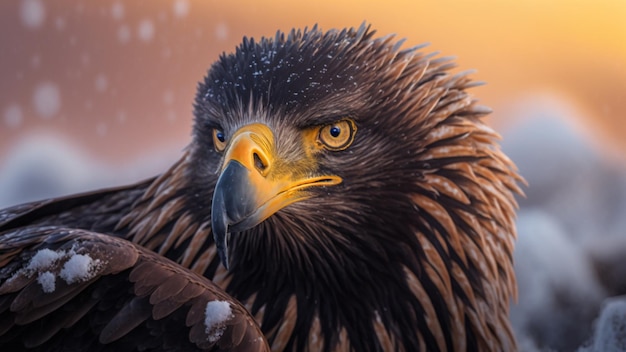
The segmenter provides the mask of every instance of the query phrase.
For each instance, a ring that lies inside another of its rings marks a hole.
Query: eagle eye
[[[318,141],[322,143],[325,148],[334,151],[344,150],[353,142],[356,130],[355,122],[349,119],[345,119],[320,127],[318,137]]]
[[[220,152],[224,150],[226,146],[226,138],[225,133],[221,130],[214,128],[213,131],[213,140],[216,150],[220,151]]]

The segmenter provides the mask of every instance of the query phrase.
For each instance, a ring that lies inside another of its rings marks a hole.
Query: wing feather
[[[58,349],[67,350],[92,350],[99,344],[107,344],[113,349],[131,346],[155,347],[159,349],[269,351],[266,340],[254,320],[240,303],[205,278],[151,251],[125,240],[84,230],[32,226],[0,233],[0,262],[5,263],[0,270],[0,348],[13,350],[31,347],[40,350]],[[215,302],[227,312],[214,312],[207,308]]]

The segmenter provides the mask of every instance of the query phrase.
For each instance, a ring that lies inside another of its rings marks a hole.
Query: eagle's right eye
[[[224,150],[226,146],[226,137],[224,132],[214,127],[213,132],[213,140],[216,150],[220,151],[220,152]]]

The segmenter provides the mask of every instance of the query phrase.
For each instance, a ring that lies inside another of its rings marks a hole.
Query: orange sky
[[[534,95],[553,95],[578,109],[586,121],[579,121],[592,138],[610,141],[625,151],[626,112],[626,1],[400,1],[224,1],[148,0],[131,2],[62,0],[51,2],[40,0],[11,0],[0,3],[0,44],[3,49],[0,56],[0,161],[15,143],[34,131],[47,131],[66,136],[92,154],[110,161],[129,160],[163,147],[182,148],[188,142],[191,122],[191,104],[196,84],[221,52],[232,50],[243,36],[273,35],[276,30],[318,24],[323,28],[355,26],[366,20],[382,35],[395,33],[409,45],[430,42],[429,49],[457,57],[460,70],[477,69],[473,77],[489,84],[473,90],[483,103],[496,109],[491,121],[497,127],[507,126],[515,103]],[[61,102],[49,114],[38,111],[37,92],[51,83]]]

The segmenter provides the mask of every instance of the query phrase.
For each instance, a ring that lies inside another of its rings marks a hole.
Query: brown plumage
[[[27,348],[44,351],[94,350],[162,350],[269,351],[266,341],[254,320],[243,306],[208,280],[148,250],[123,239],[82,230],[57,227],[27,227],[3,235],[0,239],[0,281],[0,343],[4,350],[18,351]],[[207,309],[214,306],[222,307],[216,311]]]
[[[82,229],[81,236],[103,240],[99,233],[125,238],[112,241],[148,257],[147,249],[178,263],[177,269],[189,277],[204,275],[245,305],[260,326],[273,350],[483,350],[515,350],[515,341],[508,318],[509,305],[516,291],[513,267],[515,193],[521,193],[516,168],[497,147],[497,135],[480,120],[490,110],[479,105],[465,90],[476,85],[465,74],[447,74],[454,65],[448,58],[434,58],[416,48],[404,50],[390,37],[375,39],[368,27],[326,32],[314,28],[256,42],[247,38],[234,54],[221,56],[197,90],[193,140],[181,159],[161,176],[136,185],[16,207],[0,213],[0,228],[5,246],[20,247],[22,234],[41,230],[63,232],[59,227]],[[12,252],[2,251],[2,261],[7,262]],[[69,326],[65,336],[71,336],[75,326]],[[6,310],[8,297],[0,297]]]

